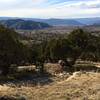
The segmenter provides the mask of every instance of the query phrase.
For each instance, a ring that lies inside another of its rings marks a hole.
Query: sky
[[[46,18],[44,19],[49,18],[79,18],[96,17],[100,17],[100,0],[0,0],[0,16],[7,17],[17,17],[34,18]]]

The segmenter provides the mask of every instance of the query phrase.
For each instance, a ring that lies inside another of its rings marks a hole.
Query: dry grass
[[[100,73],[96,73],[92,72],[84,73],[83,73],[78,72],[74,73],[71,77],[60,82],[54,82],[51,84],[43,86],[30,87],[26,87],[22,86],[20,88],[18,87],[10,87],[5,85],[1,86],[0,87],[0,95],[18,96],[25,96],[26,98],[26,100],[100,100]]]
[[[53,75],[60,73],[64,72],[63,71],[63,68],[60,64],[56,63],[48,63],[46,64],[45,65],[45,70],[49,73]]]

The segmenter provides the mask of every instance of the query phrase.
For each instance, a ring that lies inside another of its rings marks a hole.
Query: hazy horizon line
[[[32,17],[22,17],[10,16],[0,16],[0,18],[19,18],[19,19],[23,18],[24,20],[24,18],[28,19],[26,18],[31,19],[85,19],[85,18],[87,19],[90,18],[88,19],[93,18],[100,18],[100,16],[88,17],[76,17],[64,18],[58,18],[54,17],[46,18]]]

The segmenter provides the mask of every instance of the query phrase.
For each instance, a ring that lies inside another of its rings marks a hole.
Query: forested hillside
[[[1,24],[5,26],[6,27],[18,30],[28,30],[41,29],[52,27],[48,24],[40,22],[30,21],[27,20],[27,21],[19,19],[10,19],[8,20],[1,20],[0,23]]]

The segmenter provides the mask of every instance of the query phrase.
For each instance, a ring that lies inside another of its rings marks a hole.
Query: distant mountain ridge
[[[23,30],[27,30],[40,29],[51,27],[49,24],[41,22],[37,22],[29,20],[17,19],[9,19],[5,20],[1,20],[0,23],[1,24],[5,26],[6,27],[16,29]]]
[[[43,22],[47,23],[54,26],[76,26],[83,25],[83,24],[73,19],[31,19],[31,20]]]
[[[94,18],[82,18],[76,19],[77,21],[86,25],[92,25],[96,23],[100,23],[100,17],[96,17]]]
[[[27,21],[33,21],[37,22],[46,23],[52,26],[76,26],[85,25],[81,23],[76,20],[72,19],[54,19],[56,18],[49,19],[45,19],[31,18],[24,18],[10,17],[0,17],[0,20],[14,20],[19,19]]]
[[[11,19],[9,20],[14,19],[21,19],[27,21],[32,21],[46,23],[53,26],[79,26],[83,25],[81,26],[88,25],[92,25],[96,23],[100,22],[100,17],[88,18],[76,18],[62,19],[58,19],[54,18],[50,19],[46,19],[34,18],[24,18],[10,17],[0,17],[0,20],[6,20]]]
[[[95,17],[93,18],[77,18],[69,19],[71,18],[67,19],[54,19],[56,18],[52,19],[43,19],[29,18],[23,18],[26,20],[30,20],[42,22],[45,22],[51,25],[57,25],[58,26],[63,25],[67,26],[66,25],[74,26],[77,25],[75,26],[86,25],[92,25],[96,23],[100,22],[100,17]]]
[[[98,26],[100,26],[100,21],[98,22],[93,24],[93,25]]]

